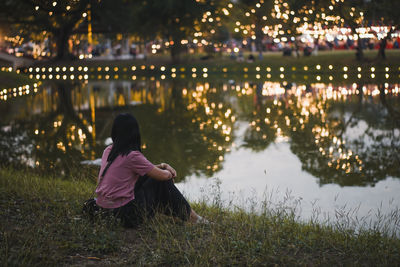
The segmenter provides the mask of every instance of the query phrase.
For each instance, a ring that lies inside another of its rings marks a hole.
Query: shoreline
[[[51,61],[39,61],[31,67],[27,67],[11,73],[8,67],[2,67],[0,74],[0,90],[9,89],[28,84],[32,85],[39,80],[105,80],[123,80],[156,79],[164,80],[175,79],[189,79],[201,81],[218,80],[224,79],[241,80],[291,82],[310,83],[397,83],[400,79],[400,50],[389,50],[387,60],[378,60],[374,51],[366,51],[366,59],[363,63],[356,61],[353,56],[354,51],[332,51],[322,52],[317,56],[296,58],[283,56],[279,53],[267,53],[262,60],[257,60],[251,63],[247,62],[238,62],[225,56],[208,60],[193,59],[177,64],[172,64],[166,57],[153,57],[146,60],[99,60]]]

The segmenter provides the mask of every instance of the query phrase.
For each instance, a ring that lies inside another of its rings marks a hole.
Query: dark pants
[[[140,177],[135,186],[135,199],[123,206],[119,208],[114,209],[113,212],[116,217],[121,219],[122,222],[125,227],[134,227],[142,223],[145,218],[150,218],[154,216],[155,212],[159,212],[182,219],[184,221],[188,220],[191,211],[191,207],[183,196],[174,184],[172,180],[164,181],[160,181],[144,176],[145,177]]]

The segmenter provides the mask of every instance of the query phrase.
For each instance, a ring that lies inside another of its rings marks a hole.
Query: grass
[[[12,88],[20,86],[29,85],[33,85],[36,81],[31,79],[27,76],[23,74],[18,74],[15,72],[10,72],[0,71],[0,90]]]
[[[332,226],[322,226],[316,223],[298,223],[290,209],[270,209],[266,206],[261,215],[240,210],[228,211],[220,206],[216,195],[214,204],[208,206],[203,203],[193,203],[194,209],[215,223],[210,225],[194,225],[175,221],[167,217],[160,215],[137,229],[123,229],[111,220],[106,218],[92,222],[81,216],[81,203],[89,197],[95,186],[92,180],[62,180],[55,177],[45,177],[31,174],[25,171],[2,168],[0,172],[0,266],[51,266],[58,265],[87,266],[121,265],[170,266],[180,265],[195,266],[214,266],[305,265],[398,266],[400,262],[400,239],[374,230],[355,232],[351,230]]]
[[[0,59],[0,66],[3,67],[3,66],[7,67],[11,67],[12,65],[12,63],[11,62]]]

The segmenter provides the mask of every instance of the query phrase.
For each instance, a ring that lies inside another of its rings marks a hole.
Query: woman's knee
[[[163,188],[168,188],[175,187],[174,183],[172,179],[168,180],[161,181],[159,180],[151,179],[153,180],[152,182],[152,186],[156,186],[157,188],[157,186]]]

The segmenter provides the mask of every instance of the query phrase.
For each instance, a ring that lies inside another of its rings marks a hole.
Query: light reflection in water
[[[5,151],[22,144],[27,148],[10,155],[1,152],[2,161],[17,160],[44,170],[52,169],[56,172],[70,173],[79,170],[79,162],[86,159],[94,160],[100,156],[109,134],[113,117],[119,112],[131,112],[138,117],[143,137],[144,152],[148,158],[155,162],[167,161],[175,166],[183,182],[179,186],[193,199],[199,198],[199,187],[209,184],[208,176],[221,178],[223,191],[244,192],[244,197],[261,196],[266,188],[279,188],[283,193],[287,188],[297,197],[303,198],[303,214],[310,214],[312,209],[309,204],[317,198],[323,209],[330,211],[337,205],[364,203],[362,214],[382,201],[387,203],[392,199],[391,205],[399,206],[400,200],[395,191],[400,188],[400,129],[399,88],[397,84],[372,85],[368,84],[335,85],[322,83],[310,84],[297,84],[286,82],[206,82],[179,80],[153,80],[68,82],[46,82],[35,95],[18,97],[3,102],[0,106],[2,114],[6,114],[1,132]]]

